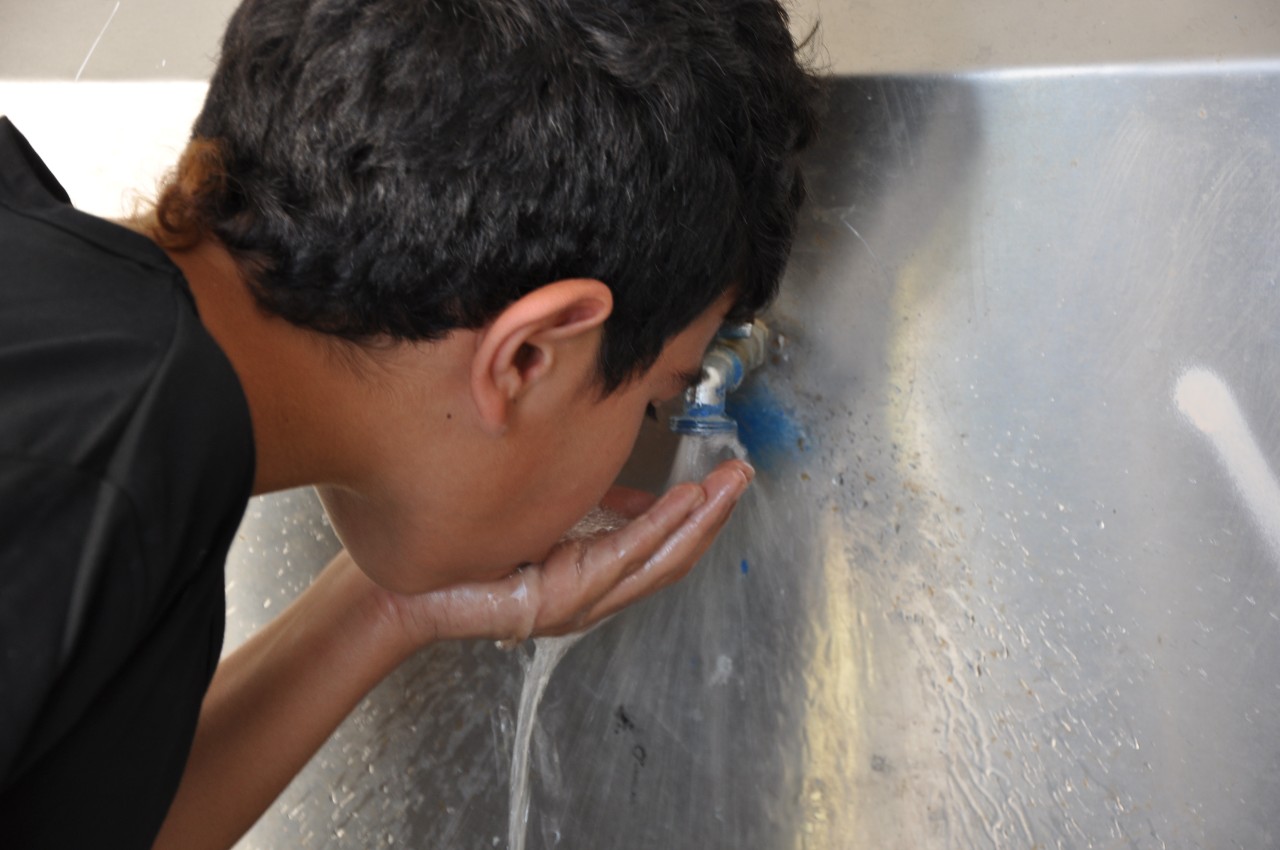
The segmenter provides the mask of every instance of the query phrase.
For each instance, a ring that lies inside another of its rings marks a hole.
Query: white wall
[[[150,197],[160,176],[176,162],[204,96],[206,84],[195,82],[135,82],[97,83],[0,81],[0,112],[11,119],[66,188],[77,208],[109,218],[127,214],[138,197]]]

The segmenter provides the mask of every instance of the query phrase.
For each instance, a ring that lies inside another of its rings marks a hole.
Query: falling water
[[[668,487],[683,482],[701,480],[721,461],[731,456],[741,460],[747,460],[747,452],[734,433],[692,437],[685,437],[680,440],[668,482]]]
[[[508,826],[508,850],[525,850],[530,802],[530,750],[537,711],[548,683],[560,661],[572,646],[584,636],[585,632],[566,636],[534,638],[533,653],[524,663],[524,680],[519,701],[510,780]],[[719,461],[729,456],[746,459],[746,451],[734,435],[716,435],[704,437],[684,437],[679,443],[668,486],[687,481],[698,481],[705,477]],[[566,534],[566,539],[582,539],[598,536],[617,529],[627,521],[625,517],[603,509],[596,509]]]
[[[518,707],[517,724],[512,761],[509,796],[508,843],[509,850],[524,850],[530,801],[529,762],[532,734],[538,708],[547,685],[558,663],[572,646],[587,633],[583,632],[570,635],[534,638],[533,653],[524,663],[524,680]],[[625,524],[627,519],[620,514],[598,507],[577,523],[565,536],[565,540],[587,539],[609,533]]]
[[[569,648],[581,638],[582,633],[562,636],[535,638],[533,656],[525,662],[525,677],[519,702],[517,726],[512,761],[509,798],[508,835],[508,850],[524,850],[530,801],[529,774],[529,760],[532,731],[538,707],[553,671]]]

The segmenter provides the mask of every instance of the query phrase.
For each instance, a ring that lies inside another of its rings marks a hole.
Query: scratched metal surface
[[[538,741],[529,846],[642,848],[1266,847],[1280,842],[1280,496],[1270,467],[1280,461],[1280,406],[1275,391],[1280,320],[1280,175],[1279,64],[839,80],[827,134],[808,162],[814,192],[774,320],[790,340],[745,403],[765,465],[759,502],[689,583],[587,636],[551,680]],[[517,659],[484,645],[428,649],[367,700],[242,847],[503,847],[511,715],[519,680]],[[260,621],[263,598],[284,600],[267,565],[294,558],[281,577],[295,581],[320,562],[326,534],[313,502],[298,493],[251,514],[231,570],[235,622]],[[656,441],[641,454],[652,464],[664,453]]]
[[[814,207],[789,273],[791,289],[780,309],[803,329],[805,355],[787,379],[827,399],[813,427],[821,467],[861,484],[812,496],[823,509],[827,575],[854,575],[828,637],[848,666],[815,655],[807,674],[817,729],[845,729],[813,775],[838,791],[822,846],[1264,847],[1280,842],[1280,710],[1280,547],[1280,501],[1270,466],[1280,462],[1280,420],[1276,399],[1280,162],[1277,158],[1280,65],[1273,64],[991,74],[969,78],[848,81],[840,89],[831,131],[813,160]],[[846,695],[829,683],[843,674],[858,682]]]

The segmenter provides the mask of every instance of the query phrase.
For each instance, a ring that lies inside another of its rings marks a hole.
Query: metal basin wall
[[[790,340],[739,405],[764,472],[736,524],[690,580],[605,625],[572,650],[551,682],[536,743],[530,846],[638,848],[1265,847],[1280,842],[1280,492],[1271,466],[1280,461],[1279,340],[1280,64],[1225,64],[837,80],[825,135],[806,163],[812,193],[774,322]],[[428,648],[370,696],[241,846],[246,847],[504,847],[508,760],[520,666],[516,656],[479,643]],[[275,613],[320,566],[334,545],[313,496],[294,492],[254,503],[229,567],[230,645]],[[630,472],[659,479],[671,446],[650,434]]]

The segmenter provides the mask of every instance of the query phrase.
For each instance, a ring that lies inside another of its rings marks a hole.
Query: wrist
[[[361,665],[381,679],[428,642],[420,639],[407,627],[399,597],[376,584],[362,570],[344,549],[334,558],[317,579],[314,588],[321,596],[327,622],[337,627],[344,640],[349,640],[351,649],[361,655]]]

